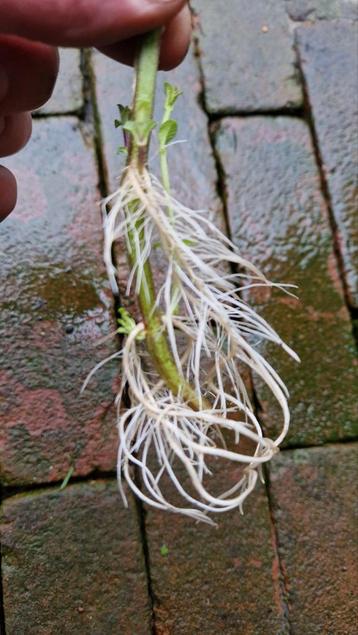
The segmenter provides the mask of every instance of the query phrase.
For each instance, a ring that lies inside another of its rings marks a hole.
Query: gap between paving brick
[[[298,68],[302,84],[303,91],[305,119],[310,131],[313,146],[320,179],[321,192],[325,202],[328,213],[328,222],[331,230],[336,261],[337,268],[342,286],[344,301],[351,319],[353,336],[358,350],[358,309],[352,306],[349,300],[349,296],[346,278],[344,272],[344,265],[343,258],[338,237],[338,226],[334,216],[333,207],[331,196],[329,191],[328,184],[324,169],[324,164],[320,149],[308,92],[306,79],[303,71],[299,48],[295,46],[298,62]]]
[[[210,113],[205,110],[205,106],[201,105],[210,123],[211,122],[219,122],[222,120],[227,118],[238,117],[245,119],[245,118],[266,117],[285,117],[289,118],[293,117],[298,118],[304,118],[304,107],[293,108],[290,110],[285,109],[265,110],[255,110],[251,112],[239,110],[228,111],[224,113]]]
[[[270,486],[270,474],[267,465],[263,464],[263,471],[265,482],[265,487],[268,504],[270,518],[272,537],[272,546],[278,567],[278,578],[276,582],[279,588],[279,592],[283,609],[284,615],[288,628],[289,635],[292,635],[292,625],[290,619],[290,614],[288,600],[289,593],[288,592],[288,582],[284,566],[280,556],[279,547],[279,534],[274,515],[272,496]]]
[[[5,624],[5,616],[4,607],[3,596],[2,567],[2,563],[1,544],[0,546],[0,635],[6,635]]]

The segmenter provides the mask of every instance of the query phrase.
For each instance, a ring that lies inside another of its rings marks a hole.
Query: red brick
[[[245,504],[244,517],[237,511],[226,514],[218,514],[214,518],[218,523],[218,528],[196,523],[181,516],[166,515],[155,512],[148,512],[147,527],[152,587],[155,599],[154,612],[157,632],[161,635],[186,635],[190,633],[203,633],[213,635],[222,632],[228,635],[267,633],[279,635],[289,633],[280,583],[279,564],[275,553],[266,496],[261,484]],[[235,470],[228,471],[220,479],[228,487],[235,482],[237,475]],[[169,549],[167,557],[161,555],[161,548],[164,544]]]
[[[294,633],[355,635],[358,616],[356,597],[358,580],[356,563],[357,559],[357,501],[352,486],[357,480],[357,445],[339,445],[330,447],[284,452],[271,465],[271,486],[274,504],[274,515],[277,525],[279,550],[286,574],[291,629]]]
[[[115,351],[115,341],[97,346],[99,339],[114,329],[111,322],[112,300],[102,263],[101,220],[98,206],[99,200],[95,185],[97,180],[92,146],[85,140],[75,119],[52,119],[35,123],[33,140],[21,155],[6,162],[15,172],[19,181],[20,194],[17,210],[2,224],[0,249],[2,294],[0,327],[2,343],[0,359],[1,477],[7,483],[35,483],[62,479],[72,464],[77,475],[84,475],[95,469],[108,470],[114,469],[116,450],[115,410],[112,406],[118,369],[114,361],[96,375],[84,395],[80,395],[81,384],[95,364]]]
[[[5,621],[8,635],[47,635],[54,633],[149,635],[151,616],[142,551],[135,511],[131,503],[129,511],[123,509],[120,503],[116,484],[112,482],[99,481],[70,486],[62,492],[51,489],[29,494],[18,495],[4,501],[2,513],[2,563]]]
[[[216,138],[218,152],[225,172],[229,218],[234,242],[238,245],[243,255],[261,269],[268,278],[276,282],[298,284],[299,302],[278,291],[252,291],[248,299],[276,329],[287,343],[294,348],[302,360],[300,365],[292,361],[282,350],[269,345],[262,349],[286,382],[291,395],[292,424],[288,442],[296,444],[318,444],[325,441],[353,437],[357,432],[357,416],[354,383],[357,369],[354,343],[348,314],[343,299],[325,203],[320,191],[320,182],[308,129],[304,122],[294,118],[255,117],[249,118],[226,119],[218,128]],[[263,386],[256,381],[259,399],[264,409],[264,422],[270,434],[275,434],[281,415],[280,410]]]

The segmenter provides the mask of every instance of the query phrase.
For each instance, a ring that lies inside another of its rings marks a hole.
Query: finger
[[[190,43],[191,35],[191,15],[188,6],[185,6],[178,15],[173,18],[166,28],[162,38],[160,64],[161,70],[168,70],[178,65],[186,55]],[[129,40],[112,45],[100,48],[101,51],[108,56],[127,65],[132,65],[141,39],[137,36]]]
[[[184,6],[187,0],[100,0],[90,0],[79,2],[72,0],[57,0],[53,2],[45,0],[0,0],[0,21],[2,33],[16,34],[26,38],[43,42],[57,46],[103,46],[117,42],[148,31],[154,28],[167,24]]]
[[[188,5],[186,5],[179,14],[176,15],[167,27],[163,35],[161,48],[160,67],[163,70],[169,70],[179,64],[185,56],[189,47],[191,39],[192,28],[191,13]]]
[[[0,118],[0,156],[8,156],[17,152],[27,143],[31,135],[32,125],[31,115],[28,113],[17,113],[17,114],[5,116]]]
[[[58,72],[59,63],[57,50],[50,46],[13,36],[6,36],[0,35],[0,114],[4,114],[34,110],[46,102],[51,96]]]
[[[13,174],[9,170],[0,165],[0,222],[5,219],[8,214],[13,210],[16,204],[17,194],[17,189],[16,180]]]

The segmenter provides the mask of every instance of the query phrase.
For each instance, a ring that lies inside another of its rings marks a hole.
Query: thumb
[[[186,3],[186,0],[27,0],[0,0],[0,33],[15,34],[31,40],[37,40],[51,45],[80,47],[85,46],[103,46],[112,44],[166,24],[175,16]]]

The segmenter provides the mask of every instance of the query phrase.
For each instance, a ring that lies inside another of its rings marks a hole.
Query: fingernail
[[[0,102],[4,99],[7,94],[8,90],[8,77],[6,72],[4,68],[0,65]]]

